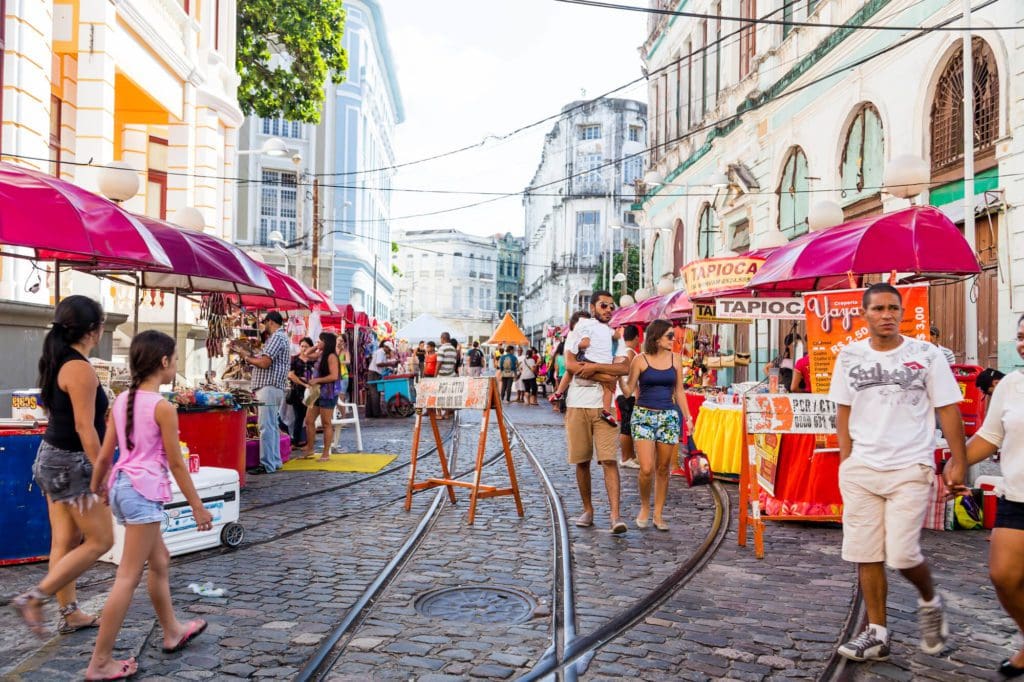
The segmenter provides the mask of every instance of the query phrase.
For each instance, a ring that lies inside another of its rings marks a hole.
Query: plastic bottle
[[[187,445],[184,441],[179,441],[179,446],[184,460],[187,466],[189,459],[190,455],[190,451]]]

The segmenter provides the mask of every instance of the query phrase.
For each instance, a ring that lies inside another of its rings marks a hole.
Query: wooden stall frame
[[[754,445],[753,433],[748,430],[747,421],[747,400],[745,396],[742,405],[742,418],[743,440],[746,451],[741,467],[739,499],[740,515],[738,523],[737,542],[740,547],[747,547],[748,526],[753,532],[755,558],[764,559],[764,544],[765,521],[841,522],[842,515],[798,515],[788,514],[766,515],[761,513],[760,504],[760,494],[762,489],[756,471],[757,464],[756,449]],[[762,432],[783,434],[795,432],[774,430]],[[816,448],[815,452],[835,451],[833,449],[821,449]],[[769,394],[780,397],[787,394]],[[800,396],[809,394],[794,394]]]
[[[405,502],[405,512],[411,510],[413,492],[443,486],[447,487],[449,498],[453,505],[457,503],[454,487],[463,487],[471,490],[468,517],[468,524],[473,526],[478,499],[512,495],[518,515],[523,518],[524,513],[515,470],[508,433],[505,424],[500,396],[495,378],[485,378],[427,378],[420,381],[416,404],[416,418],[413,433],[410,471]],[[449,470],[437,419],[437,409],[480,409],[483,411],[472,482],[453,479]],[[510,488],[501,488],[481,482],[491,410],[495,410],[506,465],[510,481]],[[428,415],[443,473],[441,478],[428,478],[422,481],[416,481],[417,462],[424,415]],[[449,403],[441,407],[435,407],[438,397],[430,395],[427,389],[442,382],[449,386],[461,384],[469,388],[470,382],[486,383],[483,397],[471,395],[457,406]]]

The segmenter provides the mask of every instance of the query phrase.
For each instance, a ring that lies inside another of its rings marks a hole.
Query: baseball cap
[[[391,341],[384,341],[381,346],[391,349],[393,349],[393,345],[392,345]]]
[[[275,311],[269,311],[264,317],[262,321],[264,322],[271,321],[279,325],[283,325],[284,321],[282,316],[279,312]]]

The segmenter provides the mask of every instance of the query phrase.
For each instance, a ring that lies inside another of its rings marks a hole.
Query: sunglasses
[[[596,304],[598,308],[608,310],[614,310],[616,306],[614,303],[609,303],[601,302]]]
[[[674,340],[675,336],[674,332],[668,332],[663,336],[669,340]]]

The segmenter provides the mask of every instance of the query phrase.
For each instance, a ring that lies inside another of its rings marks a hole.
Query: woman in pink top
[[[126,528],[123,556],[114,584],[105,606],[94,651],[85,675],[85,680],[111,680],[124,679],[136,674],[138,666],[134,658],[121,661],[112,658],[114,644],[146,562],[149,562],[148,591],[163,631],[163,651],[178,652],[206,628],[207,623],[199,618],[182,624],[175,616],[169,589],[169,554],[162,540],[163,503],[172,500],[168,469],[190,505],[198,531],[212,530],[212,515],[205,509],[193,484],[179,447],[177,411],[159,392],[160,385],[172,381],[177,363],[174,340],[163,332],[145,330],[134,338],[130,347],[129,358],[132,381],[130,390],[116,398],[112,411],[113,429],[109,426],[92,477],[92,491],[108,502],[115,517]],[[119,446],[119,461],[110,469],[115,446]]]

